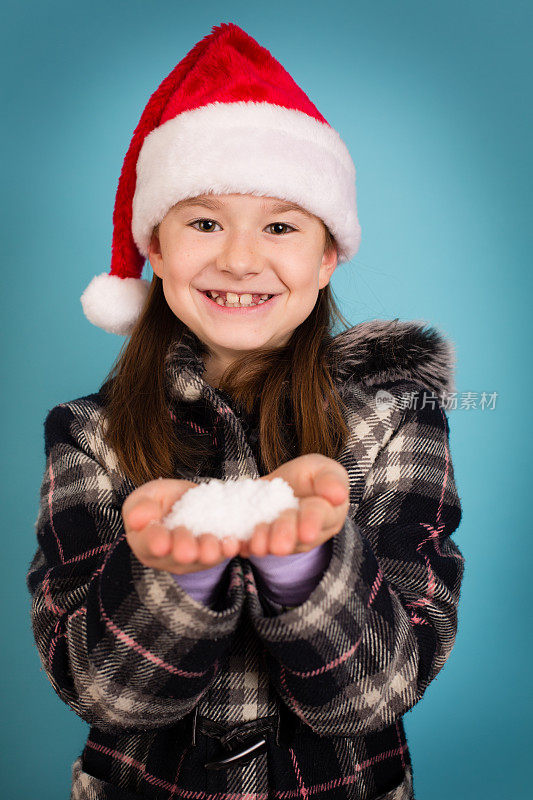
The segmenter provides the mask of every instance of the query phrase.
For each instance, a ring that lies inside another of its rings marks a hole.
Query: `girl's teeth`
[[[255,296],[260,298],[257,302],[253,302],[254,297],[253,295],[249,293],[241,295],[239,300],[239,295],[235,293],[229,292],[226,293],[226,302],[224,301],[223,296],[214,291],[210,291],[209,293],[212,298],[219,305],[231,307],[235,307],[257,305],[261,304],[267,300],[269,296],[268,294],[256,295]]]
[[[226,300],[227,304],[246,305],[251,305],[253,299],[251,294],[243,294],[239,296],[238,294],[230,292],[226,292]]]

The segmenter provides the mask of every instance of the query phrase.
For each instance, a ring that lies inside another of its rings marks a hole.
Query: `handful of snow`
[[[248,478],[233,480],[212,479],[186,491],[162,521],[169,530],[182,524],[196,536],[205,533],[211,533],[220,539],[231,536],[241,540],[250,539],[256,525],[261,522],[273,522],[285,509],[298,508],[299,502],[289,484],[280,477],[266,480]]]

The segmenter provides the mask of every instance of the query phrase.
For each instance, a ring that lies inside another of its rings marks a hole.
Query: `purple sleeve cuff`
[[[181,575],[172,573],[173,579],[195,600],[207,606],[212,602],[218,584],[227,565],[232,560],[228,558],[211,568]]]
[[[249,560],[254,568],[254,572],[259,578],[259,587],[264,595],[270,600],[285,605],[300,605],[307,599],[318,584],[329,563],[332,552],[332,540],[330,539],[321,545],[305,553],[301,553],[284,556],[269,555],[262,557],[250,555]]]
[[[249,559],[259,580],[259,588],[268,599],[284,605],[299,605],[307,599],[318,584],[330,561],[332,550],[332,539],[307,552],[283,556],[269,555],[261,557],[251,555]],[[180,575],[172,573],[173,579],[195,600],[209,606],[213,599],[218,584],[230,559],[228,558],[212,568]]]

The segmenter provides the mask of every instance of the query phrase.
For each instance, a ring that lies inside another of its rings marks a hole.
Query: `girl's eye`
[[[218,225],[215,221],[207,218],[202,218],[190,223],[191,228],[197,225],[202,225],[206,223],[211,226]],[[273,223],[266,227],[269,228],[277,228],[278,230],[276,234],[280,233],[279,228],[294,230],[296,229],[285,223]],[[200,230],[203,232],[213,232],[213,227],[207,228],[197,228],[195,229]]]
[[[214,220],[206,219],[202,218],[191,223],[192,228],[198,224],[200,224],[207,223],[211,225],[219,225]],[[203,232],[211,232],[212,228],[207,230],[203,229],[199,229]]]
[[[279,228],[283,228],[292,230],[296,230],[293,227],[285,223],[273,223],[270,225],[266,227],[275,228],[275,227]]]

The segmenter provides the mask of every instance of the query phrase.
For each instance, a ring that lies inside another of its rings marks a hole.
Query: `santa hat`
[[[81,296],[84,315],[95,325],[111,333],[128,336],[143,310],[150,282],[141,278],[154,226],[161,221],[172,206],[184,199],[206,193],[267,195],[296,203],[323,220],[337,241],[339,263],[353,258],[360,244],[360,230],[356,207],[355,168],[346,145],[280,63],[263,47],[234,23],[222,23],[195,45],[162,82],[150,98],[137,125],[123,163],[114,204],[111,271],[94,277]]]

